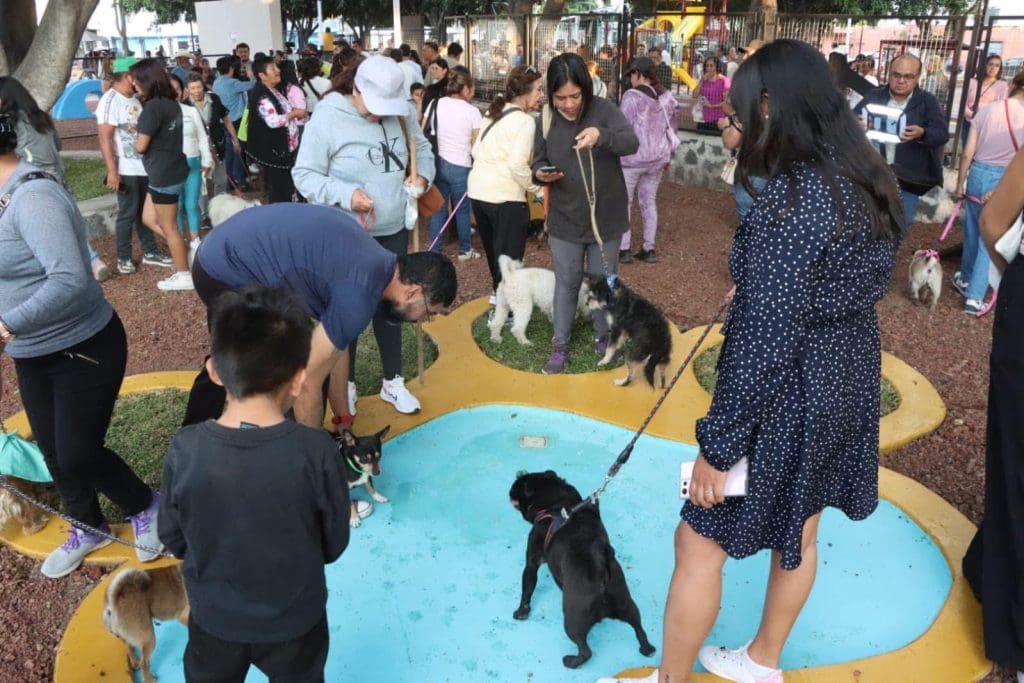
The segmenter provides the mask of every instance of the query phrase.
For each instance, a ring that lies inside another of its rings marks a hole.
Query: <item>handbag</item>
[[[735,174],[737,163],[737,158],[734,153],[726,161],[720,175],[721,180],[731,186],[735,184]]]
[[[417,199],[418,214],[422,218],[429,218],[438,212],[444,204],[444,199],[435,184],[431,183],[428,187]],[[418,177],[417,168],[415,140],[408,133],[404,117],[399,116],[399,123],[406,141],[409,156],[408,177]]]

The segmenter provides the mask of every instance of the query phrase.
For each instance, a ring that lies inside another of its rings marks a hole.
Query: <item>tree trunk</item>
[[[0,73],[11,73],[22,61],[28,52],[35,34],[37,23],[35,0],[1,0],[0,5]]]
[[[121,54],[126,55],[129,51],[126,25],[127,17],[122,4],[121,0],[116,0],[114,3],[115,18],[118,31],[122,41]]]
[[[42,109],[49,110],[61,94],[70,75],[72,61],[79,46],[82,35],[99,0],[50,0],[39,26],[35,31],[31,46],[21,63],[16,65],[15,75],[34,97]]]
[[[567,0],[546,0],[541,14],[546,17],[558,17],[562,15]]]

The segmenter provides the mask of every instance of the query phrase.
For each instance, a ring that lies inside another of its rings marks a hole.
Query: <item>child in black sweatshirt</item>
[[[328,649],[324,565],[337,559],[349,543],[349,492],[336,446],[326,431],[305,427],[285,418],[302,386],[310,348],[311,326],[302,304],[286,291],[256,287],[221,295],[211,315],[211,357],[206,363],[212,379],[226,388],[228,405],[220,419],[183,428],[174,436],[165,461],[159,519],[159,539],[183,562],[182,570],[191,607],[188,644],[184,660],[186,681],[241,681],[252,664],[273,680],[322,681]]]

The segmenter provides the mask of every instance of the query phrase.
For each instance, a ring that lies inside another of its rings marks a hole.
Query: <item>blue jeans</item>
[[[467,191],[467,184],[470,167],[460,166],[439,158],[438,172],[435,181],[435,185],[444,199],[441,210],[431,217],[429,233],[432,243],[440,232],[449,215],[449,200],[454,207]],[[458,233],[459,245],[459,253],[468,253],[471,248],[470,203],[468,197],[456,211],[455,220]],[[442,247],[440,239],[434,246],[434,251],[440,252]]]
[[[916,212],[920,198],[921,197],[905,190],[901,190],[904,213],[906,222],[906,227],[909,228],[915,221]]]
[[[227,140],[225,146],[225,155],[224,159],[226,174],[232,189],[241,190],[247,188],[247,175],[246,166],[244,160],[244,151],[240,152],[236,150],[231,141]]]
[[[969,299],[982,300],[988,288],[988,281],[990,257],[980,235],[979,219],[983,206],[970,201],[965,201],[966,206],[961,274],[962,279],[968,283],[966,295]],[[985,194],[994,190],[1005,171],[1006,167],[977,162],[973,162],[970,167],[966,188],[968,194],[980,198]]]
[[[734,189],[735,202],[740,221],[741,223],[755,202],[755,199],[746,189],[741,182],[736,182]],[[755,192],[759,193],[763,190],[767,183],[767,179],[758,177],[749,178]]]
[[[199,203],[203,178],[201,170],[201,157],[188,157],[189,174],[186,179],[178,206],[177,220],[179,231],[187,237],[190,232],[193,237],[199,236],[201,222],[200,218]]]

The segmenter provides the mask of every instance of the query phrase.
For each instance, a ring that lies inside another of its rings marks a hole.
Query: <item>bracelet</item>
[[[343,416],[338,416],[336,415],[331,417],[331,424],[335,426],[340,426],[344,428],[350,428],[354,422],[354,416],[349,415]]]

